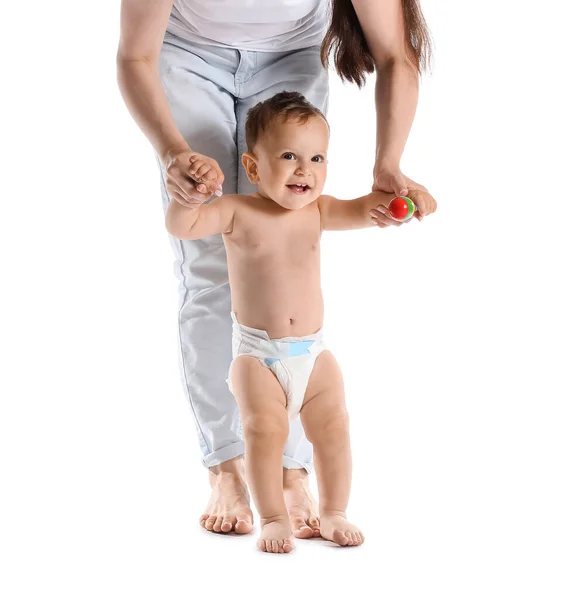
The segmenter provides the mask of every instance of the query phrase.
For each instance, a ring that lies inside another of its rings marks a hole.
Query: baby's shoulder
[[[235,208],[242,207],[252,207],[253,203],[254,197],[250,195],[240,194],[224,194],[217,199],[222,201],[223,203],[231,205]]]

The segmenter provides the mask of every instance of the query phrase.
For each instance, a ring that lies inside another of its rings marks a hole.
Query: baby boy
[[[345,518],[351,483],[351,452],[342,376],[336,359],[325,346],[322,327],[324,310],[320,279],[320,239],[323,230],[348,230],[375,226],[369,211],[388,204],[393,195],[377,191],[353,200],[340,200],[322,193],[326,178],[329,129],[325,116],[297,92],[282,92],[250,109],[246,129],[248,151],[241,156],[247,175],[258,191],[250,195],[225,194],[209,203],[187,207],[172,199],[167,211],[166,226],[170,234],[180,239],[199,239],[221,234],[225,243],[232,300],[233,360],[226,380],[238,403],[245,442],[245,469],[262,528],[258,546],[262,551],[286,553],[293,549],[293,538],[283,493],[282,456],[289,429],[289,421],[300,417],[307,437],[313,445],[318,486],[321,536],[342,546],[361,545],[365,539],[360,529]],[[434,200],[423,190],[408,190],[422,216],[433,211]],[[213,168],[203,165],[208,178],[214,177]]]

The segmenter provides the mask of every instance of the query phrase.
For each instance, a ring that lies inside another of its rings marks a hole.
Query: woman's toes
[[[313,530],[306,522],[302,517],[297,517],[291,520],[291,524],[295,537],[302,538],[309,538],[313,537]]]
[[[223,522],[222,520],[221,530],[222,532],[227,533],[231,531],[237,519],[228,517],[224,517]]]
[[[210,515],[206,521],[205,526],[205,528],[209,531],[213,531],[213,528],[216,521],[216,517],[212,515],[211,516]]]
[[[320,535],[320,522],[318,518],[313,517],[309,519],[309,524],[313,531],[313,536],[315,537],[319,537]]]
[[[206,513],[200,516],[200,525],[204,528],[206,528],[206,522],[210,515]]]
[[[236,518],[236,524],[234,528],[236,533],[240,534],[244,534],[248,533],[253,529],[252,520],[248,515],[243,514],[239,514]]]
[[[221,532],[221,528],[223,521],[223,517],[217,517],[216,521],[213,527],[213,531],[217,533]]]

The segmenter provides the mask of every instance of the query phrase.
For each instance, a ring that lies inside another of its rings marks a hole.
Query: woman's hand
[[[394,194],[394,197],[401,196],[407,196],[412,199],[417,208],[413,216],[421,222],[426,215],[432,214],[436,210],[437,204],[435,200],[429,193],[425,187],[415,182],[401,173],[399,169],[391,169],[388,167],[376,165],[374,169],[374,182],[372,187],[372,191],[381,191]],[[378,207],[373,216],[376,218],[378,227],[385,227],[399,224],[392,219],[387,207]]]
[[[166,171],[166,186],[169,196],[184,206],[189,207],[206,202],[214,193],[218,196],[222,195],[222,185],[224,178],[222,171],[215,160],[207,156],[189,151],[182,151],[175,153],[170,153],[165,165]]]

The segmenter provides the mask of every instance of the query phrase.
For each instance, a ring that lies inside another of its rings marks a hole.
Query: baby
[[[329,127],[323,114],[297,92],[282,92],[250,109],[245,127],[248,150],[241,158],[249,179],[259,190],[251,195],[226,194],[207,203],[187,207],[173,200],[167,209],[166,226],[170,234],[180,239],[199,239],[221,234],[225,244],[232,301],[233,355],[227,382],[239,406],[245,444],[245,471],[263,528],[257,546],[265,552],[286,553],[293,549],[293,538],[283,493],[282,456],[289,429],[288,421],[300,417],[308,440],[313,444],[318,485],[321,536],[342,546],[359,546],[365,539],[360,529],[345,518],[351,483],[351,456],[348,423],[341,372],[333,354],[326,348],[323,337],[323,301],[320,279],[320,238],[323,230],[348,230],[375,226],[369,211],[388,204],[393,195],[378,191],[353,200],[340,200],[322,193],[326,178]],[[422,215],[431,205],[431,196],[422,190],[408,191]],[[201,164],[196,174],[203,174],[212,182],[218,174],[212,165]]]

